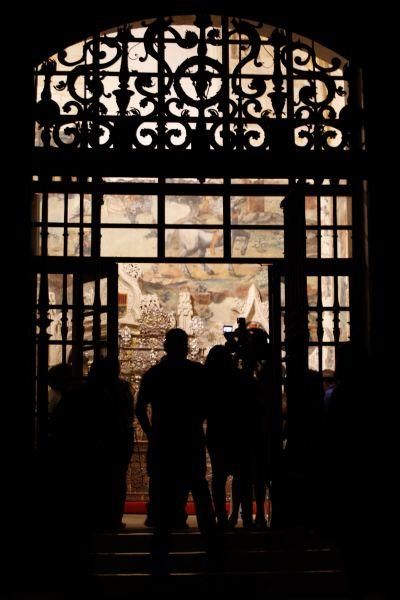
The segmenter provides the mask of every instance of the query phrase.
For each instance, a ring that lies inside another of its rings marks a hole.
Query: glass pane
[[[91,229],[84,229],[83,232],[83,255],[86,256],[91,256],[91,236],[92,234]]]
[[[317,305],[318,295],[318,277],[316,276],[307,276],[307,291],[308,305],[311,306],[315,306]]]
[[[286,278],[282,277],[280,279],[280,287],[281,303],[281,307],[284,308],[285,306],[285,279]]]
[[[168,229],[165,235],[165,252],[166,256],[187,257],[202,257],[206,256],[211,257],[223,257],[223,231],[219,229]]]
[[[157,230],[144,228],[137,229],[133,228],[103,228],[101,242],[101,256],[140,257],[153,257],[157,256]]]
[[[321,258],[334,258],[334,239],[332,230],[321,230]]]
[[[135,224],[153,224],[157,223],[157,196],[153,195],[109,195],[105,194],[103,198],[104,202],[101,209],[101,217],[102,223]]]
[[[351,231],[347,230],[338,230],[337,246],[337,250],[338,258],[351,258],[352,254],[352,246]]]
[[[73,284],[72,275],[68,274],[65,276],[62,274],[49,274],[48,277],[49,294],[49,298],[50,304],[62,304],[63,300],[63,290],[64,278],[66,276],[67,293],[66,300],[67,304],[71,305],[73,296]],[[38,273],[37,280],[37,289],[39,295],[40,275]],[[37,298],[38,301],[38,295]]]
[[[319,371],[319,360],[318,347],[316,346],[309,346],[308,351],[308,368],[314,370]]]
[[[48,277],[49,299],[49,305],[62,304],[63,286],[63,274],[49,274]]]
[[[329,196],[321,196],[320,201],[320,207],[321,225],[333,225],[333,198]]]
[[[196,178],[166,178],[165,182],[170,184],[177,183],[187,183],[200,184],[198,183],[207,184],[221,184],[223,183],[223,179],[219,178],[200,178],[202,179]]]
[[[287,179],[274,178],[269,179],[259,178],[235,178],[231,179],[231,184],[237,184],[248,185],[246,184],[255,185],[287,185],[290,181]]]
[[[318,224],[317,201],[317,196],[305,196],[305,211],[306,225],[310,226]]]
[[[48,362],[49,368],[56,365],[62,363],[62,344],[49,344],[49,353]],[[56,400],[57,402],[57,397],[54,393],[50,393],[52,391],[50,387],[49,390],[49,400],[51,404],[52,409],[54,409]],[[49,338],[52,339],[54,338]]]
[[[333,330],[333,321],[334,313],[331,311],[323,311],[322,315],[323,319],[322,323],[323,327],[323,341],[326,342],[332,342],[334,341]]]
[[[83,282],[83,302],[85,306],[92,306],[94,302],[95,290],[95,282],[93,281]]]
[[[350,303],[349,294],[349,276],[338,276],[337,281],[338,279],[338,295],[339,305],[342,307],[348,307]]]
[[[338,196],[336,199],[337,206],[336,210],[337,214],[337,224],[341,226],[346,226],[352,224],[352,198],[348,196]]]
[[[84,350],[83,353],[83,376],[87,376],[94,359],[94,353],[93,349],[89,349],[91,350]]]
[[[36,303],[37,305],[39,301],[40,285],[40,281],[41,275],[42,274],[38,273],[36,275]]]
[[[100,316],[101,330],[101,334],[100,336],[102,340],[107,340],[107,327],[108,317],[107,312],[102,312]]]
[[[84,315],[83,318],[83,337],[84,341],[92,341],[93,337],[93,316],[92,314],[90,315]]]
[[[208,196],[167,196],[165,202],[165,219],[167,224],[222,224],[223,220],[223,210],[222,197]]]
[[[64,194],[60,193],[48,193],[48,222],[64,223]]]
[[[108,302],[107,300],[108,296],[108,279],[106,278],[101,278],[100,283],[100,301],[102,306],[107,306]]]
[[[315,230],[307,230],[306,233],[306,254],[307,258],[317,258],[318,256],[318,244],[317,231]]]
[[[157,183],[159,178],[155,177],[104,177],[102,178],[104,182],[117,183]]]
[[[71,274],[67,274],[67,302],[68,304],[72,304],[73,302],[73,275]]]
[[[322,303],[324,307],[329,307],[333,306],[334,302],[334,276],[321,276],[321,285]]]
[[[51,256],[63,256],[64,252],[63,247],[64,249],[64,231],[62,227],[48,227],[48,254]]]
[[[314,342],[318,341],[317,330],[317,320],[318,314],[316,313],[318,312],[310,311],[308,315],[308,323],[309,337],[309,341],[313,341]]]
[[[283,197],[279,197],[272,196],[268,197],[258,196],[231,196],[231,223],[236,224],[263,225],[261,224],[272,225],[283,225],[284,220],[283,211],[280,207]]]
[[[324,346],[322,349],[322,370],[328,369],[334,371],[335,369],[335,347],[333,346]]]
[[[261,257],[268,258],[282,258],[284,254],[284,235],[283,230],[270,230],[266,231],[258,230],[253,230],[233,229],[231,232],[231,248],[233,257],[252,257],[257,258]]]
[[[339,341],[343,342],[350,341],[350,312],[348,311],[341,311],[339,314],[339,322],[340,332]]]

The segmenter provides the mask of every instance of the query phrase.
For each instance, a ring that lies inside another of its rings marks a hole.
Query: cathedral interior
[[[10,340],[17,342],[9,373],[19,382],[18,431],[14,437],[25,466],[19,495],[34,525],[28,547],[40,557],[29,567],[20,559],[16,567],[28,572],[23,598],[45,590],[47,579],[56,599],[64,586],[43,567],[52,551],[37,539],[51,528],[44,508],[47,483],[41,469],[41,457],[46,451],[49,417],[58,399],[48,385],[49,367],[71,364],[76,381],[84,381],[95,358],[106,354],[120,359],[121,374],[136,395],[143,374],[164,355],[163,342],[167,330],[178,326],[189,335],[189,358],[203,363],[212,346],[225,343],[224,331],[235,329],[239,318],[269,333],[274,364],[274,438],[283,457],[296,410],[296,378],[301,368],[314,370],[325,380],[335,372],[337,351],[342,343],[351,343],[363,371],[358,374],[362,396],[354,436],[358,484],[342,494],[348,497],[348,536],[343,550],[345,568],[326,564],[308,584],[314,566],[301,567],[302,558],[291,558],[288,587],[265,574],[275,568],[243,558],[250,566],[238,585],[243,592],[253,586],[287,598],[350,598],[353,568],[365,598],[382,598],[386,561],[377,516],[387,481],[378,467],[381,456],[381,425],[387,418],[381,399],[386,398],[387,349],[389,281],[382,268],[387,264],[388,219],[381,206],[393,189],[378,164],[390,120],[382,100],[386,36],[370,14],[344,18],[344,2],[323,19],[318,2],[298,7],[289,14],[251,2],[237,9],[225,2],[186,1],[120,9],[118,1],[101,14],[72,2],[60,20],[50,10],[34,17],[26,52],[14,65],[18,90],[18,127],[12,136],[27,164],[13,180],[12,190],[23,202],[10,204],[7,222],[18,223],[18,267],[10,260],[14,313]],[[139,507],[148,501],[148,479],[145,467],[148,440],[135,419],[135,446],[127,476],[128,534],[144,536]],[[94,593],[100,597],[125,597],[136,585],[134,566],[120,586],[126,557],[95,574]],[[195,589],[177,579],[175,597],[195,595]],[[163,593],[136,578],[144,598]],[[285,530],[294,547],[303,534],[288,525]],[[118,539],[111,552],[116,556],[130,549]],[[264,550],[275,536],[281,552],[279,533],[270,529]],[[110,552],[100,539],[99,554]],[[105,579],[104,596],[96,576]],[[225,590],[237,585],[228,577]]]

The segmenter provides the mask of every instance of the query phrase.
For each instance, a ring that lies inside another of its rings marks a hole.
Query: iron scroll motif
[[[82,43],[60,52],[37,68],[36,145],[47,148],[144,149],[204,149],[273,150],[279,147],[297,147],[306,150],[348,150],[350,146],[349,92],[352,86],[351,72],[344,60],[338,57],[321,59],[312,42],[307,42],[286,31],[269,28],[263,24],[241,19],[197,15],[186,19],[183,25],[170,18],[158,18],[152,22],[122,27],[115,32],[100,34]]]

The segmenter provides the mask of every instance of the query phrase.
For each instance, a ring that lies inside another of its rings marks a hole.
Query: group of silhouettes
[[[235,527],[240,514],[245,528],[266,527],[265,499],[268,480],[270,476],[268,460],[268,376],[262,370],[238,368],[228,344],[214,346],[209,352],[204,365],[187,358],[189,350],[188,336],[184,330],[175,328],[167,332],[164,343],[165,355],[143,375],[138,392],[136,406],[128,383],[121,378],[118,359],[100,357],[93,362],[85,382],[77,386],[71,385],[71,365],[57,365],[49,370],[49,385],[60,398],[49,419],[49,441],[63,476],[62,487],[79,496],[81,520],[93,528],[117,529],[124,526],[122,521],[126,494],[126,477],[134,446],[134,413],[148,439],[147,467],[149,478],[149,500],[146,524],[154,528],[152,555],[154,564],[162,568],[169,551],[170,530],[186,526],[186,506],[190,492],[195,504],[198,526],[204,537],[209,557],[215,557],[221,549],[218,545],[221,531]],[[294,426],[290,450],[299,456],[308,450],[310,485],[315,485],[321,465],[317,465],[319,441],[311,448],[314,437],[322,434],[321,423],[309,421],[310,414],[316,418],[324,408],[317,379],[309,372],[305,394],[310,410],[303,410],[303,422],[298,425],[299,437]],[[230,516],[226,509],[226,485],[232,475],[232,499]],[[206,478],[206,449],[209,453],[212,469],[211,491]],[[327,386],[325,400],[330,401],[331,388]],[[256,516],[253,522],[253,497],[256,501]],[[311,405],[317,397],[318,407]]]
[[[136,416],[149,441],[148,460],[148,471],[150,479],[150,496],[148,520],[153,524],[184,525],[186,518],[185,505],[190,490],[194,501],[200,529],[211,527],[215,516],[217,525],[220,529],[236,525],[240,505],[244,527],[250,528],[252,524],[252,486],[255,475],[260,476],[260,472],[256,470],[256,443],[262,436],[262,407],[263,395],[254,378],[235,366],[232,356],[227,347],[220,345],[215,346],[210,350],[204,365],[187,359],[188,349],[188,336],[182,329],[173,329],[167,333],[165,341],[166,355],[143,376],[139,390],[136,408]],[[229,520],[226,509],[226,483],[230,475],[234,478],[233,507]],[[209,453],[212,469],[211,496],[206,477],[206,447]],[[264,502],[257,517],[257,524],[265,523]]]

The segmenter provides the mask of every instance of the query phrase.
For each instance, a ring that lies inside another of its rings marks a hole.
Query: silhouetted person
[[[236,349],[236,360],[241,366],[240,372],[245,391],[243,395],[242,418],[239,475],[233,477],[232,488],[232,509],[229,521],[234,527],[238,519],[239,507],[241,503],[243,525],[246,529],[252,527],[252,509],[253,491],[256,502],[256,515],[255,526],[260,527],[265,527],[265,504],[267,484],[269,476],[269,416],[267,411],[271,378],[269,376],[269,346],[267,333],[261,328],[257,326],[251,326],[240,323],[237,330],[238,334],[238,343]]]
[[[79,544],[79,537],[71,537],[71,527],[69,521],[74,522],[78,507],[72,500],[70,493],[75,481],[70,475],[70,466],[75,463],[69,459],[63,433],[65,413],[68,395],[72,380],[72,369],[70,365],[61,363],[51,367],[48,372],[49,399],[48,408],[48,435],[45,468],[45,481],[46,487],[45,500],[40,508],[45,512],[45,528],[42,522],[42,529],[39,533],[37,540],[51,549],[47,560],[50,562],[49,569],[56,578],[64,577],[66,572],[72,569],[76,571],[80,570],[79,552],[73,549],[73,543],[78,550]],[[61,513],[65,517],[64,523],[59,523]],[[39,514],[37,517],[40,523]]]
[[[208,403],[207,418],[207,444],[212,466],[212,493],[215,511],[218,525],[223,528],[227,526],[228,520],[226,509],[226,484],[229,474],[238,477],[238,472],[240,456],[240,422],[242,418],[241,410],[244,400],[243,396],[245,392],[238,369],[234,366],[232,357],[227,348],[221,345],[216,345],[210,350],[205,363],[207,375],[207,390],[206,394]]]
[[[96,501],[96,526],[104,528],[118,528],[123,526],[122,520],[126,495],[126,476],[133,449],[134,440],[133,429],[133,397],[128,383],[119,377],[120,369],[118,360],[106,357],[101,357],[94,361],[90,369],[86,386],[87,393],[90,398],[92,438],[96,452],[94,469],[97,475],[96,486],[98,494]]]
[[[268,440],[265,387],[247,372],[241,372],[243,396],[241,415],[241,421],[240,444],[238,456],[238,469],[233,478],[232,485],[232,508],[229,520],[233,527],[237,524],[240,507],[244,529],[251,529],[253,525],[259,528],[266,528],[265,502],[268,479]],[[255,519],[253,524],[253,497],[255,501],[256,511]]]
[[[210,493],[205,476],[206,470],[205,436],[203,426],[206,414],[204,374],[204,367],[200,364],[187,359],[188,349],[188,335],[181,329],[171,329],[166,336],[164,346],[167,355],[145,373],[141,381],[136,408],[137,418],[149,440],[148,468],[152,483],[153,492],[152,496],[155,525],[152,551],[154,573],[167,572],[166,561],[169,548],[169,534],[177,506],[181,505],[182,497],[190,490],[194,499],[199,528],[204,535],[209,553],[213,552],[215,523]],[[149,404],[151,408],[151,421],[147,411]]]
[[[52,446],[57,445],[58,439],[55,439],[58,433],[57,428],[57,423],[64,409],[65,397],[71,387],[72,381],[72,365],[60,363],[51,367],[48,372],[49,400],[48,410],[49,418],[49,427],[48,425],[49,441]]]
[[[55,550],[54,554],[57,558],[57,568],[70,578],[86,575],[89,564],[90,540],[92,528],[91,514],[93,509],[92,495],[94,462],[93,457],[93,446],[91,438],[91,422],[88,397],[85,393],[85,386],[73,383],[71,364],[53,366],[49,372],[48,382],[51,389],[57,393],[58,399],[49,418],[49,446],[51,462],[51,471],[48,476],[53,488],[54,495],[51,516],[53,531],[57,532],[60,555]]]

